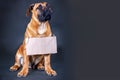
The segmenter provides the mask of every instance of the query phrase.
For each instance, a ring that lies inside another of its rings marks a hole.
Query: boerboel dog
[[[42,70],[44,69],[47,74],[51,76],[55,76],[57,74],[56,71],[55,71],[51,68],[51,64],[50,61],[51,55],[50,53],[41,55],[34,55],[28,56],[26,53],[26,43],[28,39],[28,38],[37,37],[44,37],[51,36],[52,34],[49,22],[50,18],[51,20],[51,15],[53,11],[52,10],[50,6],[47,2],[41,2],[39,3],[31,4],[28,9],[26,15],[29,16],[31,12],[32,13],[32,17],[28,25],[27,26],[24,36],[24,38],[23,43],[22,43],[17,51],[15,58],[15,62],[13,66],[11,68],[10,66],[10,71],[14,71],[18,70],[22,65],[22,67],[21,71],[16,75],[19,77],[26,77],[29,71],[29,65],[32,64],[32,67],[35,68],[35,65],[37,69],[42,69]]]

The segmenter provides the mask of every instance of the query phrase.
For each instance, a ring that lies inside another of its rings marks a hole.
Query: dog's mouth
[[[51,20],[51,16],[52,12],[51,8],[47,7],[42,10],[41,7],[42,6],[39,7],[40,13],[38,16],[39,21],[44,22],[50,20]]]

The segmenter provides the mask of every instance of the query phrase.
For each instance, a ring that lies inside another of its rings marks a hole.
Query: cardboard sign
[[[46,54],[52,54],[57,53],[57,45],[56,36],[52,36],[50,37],[36,38],[29,38],[26,45],[26,49],[27,55],[33,55]]]

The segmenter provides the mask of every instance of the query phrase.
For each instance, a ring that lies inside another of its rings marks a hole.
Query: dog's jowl
[[[33,38],[34,36],[34,38],[51,36],[52,34],[50,26],[49,21],[51,18],[52,10],[50,6],[47,2],[41,2],[39,3],[31,4],[28,8],[27,12],[26,13],[27,16],[32,15],[31,19],[27,26],[24,36],[24,38],[23,42],[20,46],[16,53],[15,58],[15,62],[13,66],[11,68],[10,66],[10,71],[15,71],[19,69],[21,66],[22,68],[20,72],[18,72],[17,76],[20,77],[26,77],[29,71],[29,67],[31,67],[35,68],[35,65],[37,69],[40,69],[45,70],[46,73],[51,76],[55,76],[57,74],[56,71],[54,71],[51,67],[50,61],[51,55],[49,52],[48,54],[36,55],[28,56],[26,53],[26,43],[28,39],[29,38]],[[32,64],[32,66],[29,65]],[[42,26],[43,25],[45,26]]]

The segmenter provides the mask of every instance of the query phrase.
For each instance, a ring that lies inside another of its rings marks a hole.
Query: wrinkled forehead
[[[37,3],[34,5],[34,9],[37,9],[35,8],[39,7],[39,5],[44,6],[42,7],[46,7],[47,2],[39,2],[41,3]]]

